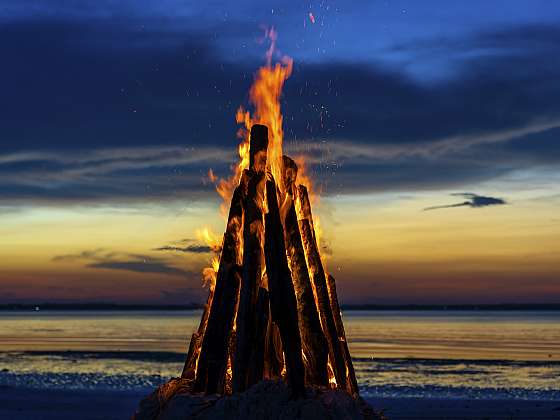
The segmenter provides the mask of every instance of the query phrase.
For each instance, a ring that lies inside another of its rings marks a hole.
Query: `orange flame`
[[[266,64],[257,71],[254,82],[249,91],[249,101],[254,107],[253,114],[241,106],[236,113],[236,121],[244,126],[239,129],[237,134],[241,141],[238,147],[239,162],[232,167],[233,173],[231,177],[218,180],[216,188],[223,201],[221,208],[222,216],[227,216],[227,209],[235,188],[238,184],[243,170],[249,168],[249,154],[250,130],[253,124],[262,124],[267,126],[269,130],[269,141],[267,153],[267,167],[271,171],[278,186],[283,192],[282,171],[282,147],[283,139],[282,118],[280,102],[281,93],[285,82],[292,73],[293,61],[290,57],[283,57],[280,63],[272,64],[277,34],[275,30],[271,28],[265,32],[265,37],[270,40],[270,46],[266,53]]]
[[[212,291],[214,289],[216,281],[217,274],[219,267],[219,256],[222,244],[221,240],[210,228],[205,227],[196,231],[197,238],[207,244],[212,250],[214,254],[211,260],[211,267],[206,267],[202,269],[203,279],[203,285],[204,287],[208,286]]]

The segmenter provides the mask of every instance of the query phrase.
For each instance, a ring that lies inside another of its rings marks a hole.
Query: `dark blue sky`
[[[279,33],[279,51],[295,58],[295,71],[285,88],[286,140],[308,142],[314,147],[326,140],[332,146],[322,163],[346,164],[337,183],[350,190],[421,188],[484,178],[558,158],[556,137],[560,107],[560,28],[555,24],[560,17],[560,7],[545,1],[487,1],[465,2],[423,1],[313,2],[287,6],[285,2],[183,2],[37,1],[5,0],[0,9],[0,51],[4,60],[0,69],[0,141],[0,192],[10,199],[43,198],[50,200],[73,198],[113,199],[115,195],[144,195],[145,176],[160,180],[155,191],[164,196],[178,189],[201,189],[198,180],[165,184],[164,177],[174,177],[179,171],[200,174],[210,165],[225,173],[234,151],[236,125],[233,116],[238,104],[243,103],[255,69],[261,64],[265,45],[259,44],[263,25],[274,25]],[[180,162],[129,166],[116,148],[133,148],[146,159],[138,148],[163,146],[194,149],[217,147],[224,153],[186,164]],[[417,147],[427,147],[457,136],[466,137],[458,151],[438,153],[437,159],[405,152]],[[393,149],[392,159],[369,159],[367,150],[348,155],[344,142],[376,152]],[[73,169],[90,165],[94,166],[87,177],[72,177]],[[500,142],[477,141],[477,136],[506,136]],[[114,184],[113,177],[127,184],[125,189]],[[102,149],[110,157],[97,156]],[[52,178],[48,187],[41,181]]]

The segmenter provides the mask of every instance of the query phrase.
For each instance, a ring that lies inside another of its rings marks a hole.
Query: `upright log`
[[[295,207],[293,200],[294,192],[292,187],[295,181],[292,177],[298,173],[293,171],[296,166],[291,159],[284,157],[284,184],[287,192],[286,215],[284,222],[284,228],[286,248],[298,305],[298,318],[303,350],[305,361],[306,382],[311,385],[319,385],[328,386],[328,373],[327,369],[328,357],[328,351],[327,342],[323,333],[305,258],[305,253],[299,228]],[[291,164],[286,166],[286,161]]]
[[[199,358],[195,386],[196,392],[206,392],[207,394],[222,393],[223,379],[227,369],[229,340],[233,327],[233,323],[238,302],[241,279],[241,246],[240,242],[243,219],[243,202],[248,182],[245,173],[241,179],[239,186],[235,189],[231,203],[226,230],[223,241],[219,265],[211,308]]]
[[[337,295],[335,280],[332,275],[328,275],[328,286],[331,308],[334,318],[340,344],[343,351],[347,370],[347,391],[352,395],[356,396],[359,394],[359,390],[351,357],[347,343]]]
[[[266,171],[268,139],[268,128],[264,125],[256,124],[251,127],[250,142],[250,159],[249,166],[252,171],[264,173]]]
[[[277,197],[277,189],[273,178],[269,177],[266,184],[266,188],[268,212],[265,216],[265,252],[272,319],[278,327],[282,343],[284,354],[288,384],[291,388],[294,396],[299,397],[305,395],[304,367],[302,356],[302,347],[299,329],[297,302],[286,253],[286,248]]]
[[[250,362],[248,373],[248,387],[258,382],[264,378],[265,353],[267,328],[269,319],[269,296],[268,292],[264,287],[260,287],[258,293],[258,295],[255,310],[256,321],[255,319],[255,328],[254,341],[251,350]]]
[[[263,248],[264,240],[263,209],[265,189],[266,148],[268,142],[267,127],[259,125],[254,125],[251,130],[250,168],[248,172],[248,183],[247,194],[243,204],[244,213],[243,234],[243,271],[239,305],[237,314],[236,349],[233,366],[233,392],[243,392],[249,385],[249,364],[255,339],[260,336],[255,309],[257,302],[258,293],[264,269],[264,252]]]
[[[198,328],[196,332],[192,334],[186,359],[181,376],[182,378],[194,381],[196,377],[197,369],[197,364],[200,354],[202,342],[204,336],[212,302],[214,294],[214,289],[210,289],[206,304],[205,303],[203,314]]]
[[[284,367],[284,363],[282,339],[278,325],[272,319],[271,311],[269,314],[269,321],[267,330],[267,334],[265,350],[265,370],[264,379],[278,379],[282,377],[282,372]],[[303,382],[303,373],[301,373],[302,377],[302,384]],[[269,292],[269,301],[270,299],[270,290]]]
[[[331,307],[326,276],[319,252],[316,238],[313,226],[313,222],[307,190],[305,186],[299,185],[297,189],[302,211],[303,219],[299,220],[299,224],[311,279],[314,286],[321,322],[328,344],[330,359],[338,387],[346,390],[346,366],[343,351],[340,345],[336,327]]]
[[[235,264],[227,273],[226,285],[220,289],[219,303],[212,306],[204,338],[198,363],[197,374],[195,385],[195,391],[208,394],[223,393],[223,383],[222,378],[225,376],[227,368],[229,344],[233,326],[235,311],[238,303],[241,280],[241,267]],[[214,302],[218,296],[215,292]]]

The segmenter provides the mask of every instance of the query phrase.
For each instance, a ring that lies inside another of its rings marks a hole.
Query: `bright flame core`
[[[249,167],[250,128],[255,124],[262,124],[268,127],[269,140],[267,154],[267,167],[271,172],[280,190],[284,192],[282,173],[283,138],[282,119],[280,100],[281,94],[285,82],[292,73],[293,61],[290,57],[283,57],[280,63],[271,64],[277,35],[273,28],[266,31],[265,36],[270,39],[271,43],[266,55],[267,63],[257,71],[254,82],[249,91],[249,101],[255,109],[252,114],[241,106],[236,112],[236,121],[244,126],[239,129],[237,136],[242,139],[238,148],[239,158],[238,164],[232,167],[233,173],[230,178],[218,180],[217,190],[224,201],[221,207],[222,216],[227,217],[227,208],[235,188],[238,184],[243,170]]]

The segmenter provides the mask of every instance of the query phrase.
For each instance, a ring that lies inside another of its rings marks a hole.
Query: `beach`
[[[343,315],[362,397],[391,419],[551,419],[560,418],[560,312],[512,312],[488,313],[480,311],[448,312],[405,311],[401,312],[349,311]],[[128,419],[141,399],[159,385],[180,374],[190,334],[195,329],[200,316],[200,311],[157,312],[57,311],[33,313],[0,313],[0,419]]]
[[[101,419],[112,420],[128,419],[134,411],[140,399],[146,395],[142,392],[110,391],[93,391],[33,389],[2,387],[0,394],[0,418],[18,420],[68,420],[72,419],[95,420]],[[470,420],[481,419],[540,419],[545,420],[560,419],[560,401],[495,400],[394,398],[374,398],[367,400],[377,409],[382,409],[389,419],[466,419]]]

